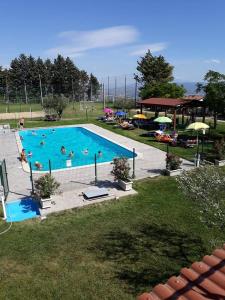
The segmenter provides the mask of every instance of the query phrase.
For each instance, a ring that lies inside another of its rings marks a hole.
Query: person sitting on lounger
[[[133,129],[134,127],[134,125],[126,121],[124,121],[119,125],[124,129]]]

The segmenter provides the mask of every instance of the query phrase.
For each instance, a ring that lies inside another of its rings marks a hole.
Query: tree
[[[44,99],[43,106],[44,110],[48,113],[56,113],[60,119],[61,119],[63,112],[66,107],[69,100],[63,96],[54,95],[50,95],[52,96],[46,97]]]
[[[162,55],[158,56],[153,56],[150,51],[149,49],[145,56],[141,58],[141,60],[137,62],[138,66],[137,65],[137,70],[140,74],[135,74],[135,79],[140,83],[144,85],[150,84],[148,85],[163,83],[167,83],[172,81],[173,80],[173,76],[172,74],[173,70],[173,66],[168,63]]]
[[[206,74],[204,78],[205,84],[199,83],[198,82],[196,91],[199,92],[204,92],[205,94],[205,105],[209,107],[210,111],[214,112],[213,113],[214,119],[214,128],[218,127],[217,126],[217,119],[218,113],[224,113],[225,109],[225,75],[215,71],[209,70]]]
[[[87,93],[89,101],[90,100],[92,100],[92,97],[97,98],[99,94],[100,86],[100,85],[97,78],[91,73],[89,79],[88,88]]]
[[[77,96],[77,99],[86,98],[86,93],[89,92],[89,98],[90,96],[90,87],[88,92],[89,81],[92,82],[92,93],[94,97],[97,97],[99,89],[99,84],[97,78],[92,74],[89,76],[84,70],[80,70],[69,57],[65,58],[59,55],[55,58],[53,62],[49,59],[43,61],[39,56],[36,60],[33,56],[27,56],[22,53],[19,57],[12,60],[10,66],[9,70],[0,70],[1,83],[0,90],[4,94],[6,98],[9,97],[9,93],[13,98],[18,93],[26,100],[37,97],[40,99],[40,87],[42,87],[42,94],[46,96],[50,94],[59,95],[64,95],[67,97],[71,97],[74,101]]]
[[[168,83],[163,83],[147,84],[141,89],[140,94],[140,95],[142,99],[146,99],[152,97],[158,97],[175,98],[179,98],[183,97],[186,91],[183,85],[179,85],[175,83],[171,83],[167,82]]]
[[[181,176],[177,177],[178,187],[183,193],[186,199],[191,201],[195,204],[200,216],[200,220],[209,227],[218,227],[221,229],[225,229],[225,176],[224,171],[218,167],[212,166],[202,167],[194,169],[191,171],[185,171]]]

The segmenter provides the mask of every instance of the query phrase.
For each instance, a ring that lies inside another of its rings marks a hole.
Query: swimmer
[[[62,154],[66,154],[66,149],[63,145],[61,148],[61,152]]]
[[[102,155],[102,151],[98,151],[98,157],[101,157]]]
[[[22,151],[20,157],[21,162],[24,162],[22,161],[27,162],[26,153],[25,154],[25,149],[22,149]]]
[[[37,169],[40,170],[43,168],[42,164],[40,162],[36,161],[35,164],[34,164]]]
[[[87,155],[89,153],[88,149],[85,149],[83,152],[83,154]]]
[[[44,134],[41,135],[43,136],[41,137],[46,138],[46,135]]]
[[[74,157],[74,151],[71,150],[69,154],[69,157],[72,158]]]
[[[20,140],[23,141],[25,139],[21,136],[20,135]]]
[[[35,135],[33,136],[37,135],[36,131],[34,130],[32,130],[32,135]]]
[[[42,140],[40,143],[41,146],[44,146],[45,143],[46,142]]]
[[[28,157],[32,157],[32,155],[33,155],[31,151],[28,151]]]
[[[52,129],[52,133],[53,133],[57,130],[54,129]]]

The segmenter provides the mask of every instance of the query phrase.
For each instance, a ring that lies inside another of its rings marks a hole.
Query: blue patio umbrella
[[[118,117],[122,117],[126,116],[127,113],[123,111],[118,111],[114,114]]]

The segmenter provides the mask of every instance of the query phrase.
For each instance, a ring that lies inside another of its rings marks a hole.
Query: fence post
[[[97,157],[96,153],[94,157],[95,167],[95,185],[97,185]]]
[[[135,176],[135,148],[133,148],[133,172],[132,177],[134,180]]]
[[[86,105],[86,120],[88,120],[88,109]]]
[[[34,187],[33,178],[32,167],[31,162],[29,163],[30,167],[30,178],[32,189],[32,194],[34,194]]]
[[[49,173],[51,176],[52,171],[50,158],[49,160]]]

